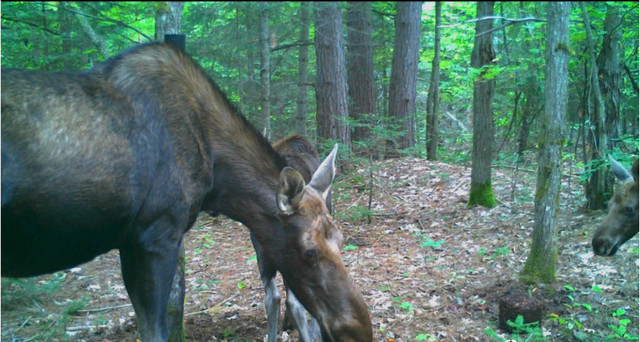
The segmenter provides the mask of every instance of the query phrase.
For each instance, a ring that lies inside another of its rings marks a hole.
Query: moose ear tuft
[[[277,197],[276,199],[278,208],[283,215],[293,215],[297,210],[304,193],[305,183],[303,177],[297,171],[290,167],[285,167],[280,174],[277,192]]]

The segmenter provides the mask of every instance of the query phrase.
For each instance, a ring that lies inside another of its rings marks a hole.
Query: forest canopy
[[[274,141],[296,131],[296,127],[303,127],[304,133],[322,146],[323,140],[317,138],[316,97],[315,5],[305,6],[298,2],[268,2],[263,9],[258,2],[186,2],[180,13],[180,33],[186,35],[186,48],[243,113],[262,130],[264,123],[261,96],[261,19],[267,15],[270,94],[269,101],[270,136]],[[471,159],[473,82],[482,72],[497,83],[492,105],[495,127],[494,160],[509,160],[535,150],[541,132],[537,119],[544,106],[544,60],[546,16],[546,4],[538,2],[496,2],[493,17],[482,19],[494,21],[491,33],[496,56],[494,63],[486,68],[477,69],[470,66],[476,22],[476,4],[471,2],[446,2],[442,7],[439,67],[439,121],[437,149],[440,160],[455,163],[468,163]],[[155,41],[161,16],[171,10],[171,2],[2,2],[2,66],[48,70],[79,70],[86,69],[136,44]],[[390,85],[397,11],[396,2],[372,2],[368,8],[373,79],[372,90],[375,112],[357,117],[352,114],[339,120],[353,131],[365,125],[373,135],[351,137],[351,146],[399,148],[402,155],[425,156],[426,123],[425,112],[434,59],[435,7],[433,2],[422,3],[414,110],[410,115],[413,143],[408,145],[379,144],[381,140],[399,140],[403,134],[392,128],[404,123],[394,122],[389,112]],[[617,46],[617,61],[613,72],[617,94],[617,112],[608,137],[612,142],[607,151],[627,165],[638,148],[638,2],[590,2],[585,5],[592,32],[594,53],[601,68],[605,65],[607,46]],[[606,160],[591,156],[593,129],[589,47],[580,6],[573,2],[571,12],[568,105],[565,156],[579,166],[605,164]],[[357,51],[348,40],[350,10],[346,3],[340,3],[346,61]],[[300,53],[307,46],[306,81],[300,82]],[[296,111],[303,104],[306,112],[303,116]],[[616,19],[614,27],[607,24]],[[383,150],[374,156],[384,156]]]

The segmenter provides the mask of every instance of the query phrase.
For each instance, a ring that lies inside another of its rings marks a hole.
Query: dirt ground
[[[491,209],[466,207],[471,169],[418,159],[400,159],[380,163],[339,176],[334,186],[335,217],[345,236],[344,262],[371,311],[375,341],[397,342],[412,341],[484,341],[525,340],[528,335],[512,336],[497,327],[499,298],[516,291],[529,294],[544,304],[544,317],[537,330],[549,341],[621,341],[638,337],[639,295],[637,236],[623,246],[615,257],[595,257],[590,248],[590,238],[605,212],[582,213],[582,195],[577,176],[565,177],[558,220],[558,245],[557,282],[549,285],[528,286],[517,281],[517,276],[528,256],[533,224],[534,170],[517,170],[507,167],[493,169],[493,186],[499,205]],[[74,269],[25,280],[2,279],[2,342],[51,341],[136,341],[135,317],[122,282],[117,251],[112,251]],[[248,232],[244,226],[224,218],[213,218],[203,215],[186,237],[187,265],[185,312],[186,333],[188,341],[263,341],[266,333],[264,294]],[[298,341],[298,332],[281,332],[280,341]],[[370,212],[368,187],[370,170],[374,177]]]

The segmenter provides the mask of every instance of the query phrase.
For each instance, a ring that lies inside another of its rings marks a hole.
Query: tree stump
[[[537,299],[520,292],[512,292],[514,293],[509,293],[499,300],[499,328],[508,332],[512,332],[514,328],[507,324],[508,319],[515,322],[517,316],[519,315],[523,316],[523,322],[525,323],[540,322],[542,318],[542,304]]]

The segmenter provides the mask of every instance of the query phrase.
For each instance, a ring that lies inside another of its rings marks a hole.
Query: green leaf
[[[614,312],[613,311],[612,316],[615,317],[619,317],[625,314],[626,312],[627,311],[623,308],[619,308]]]
[[[445,244],[445,241],[444,240],[434,241],[427,237],[425,237],[425,239],[423,243],[422,242],[421,247],[441,247],[444,242]]]

